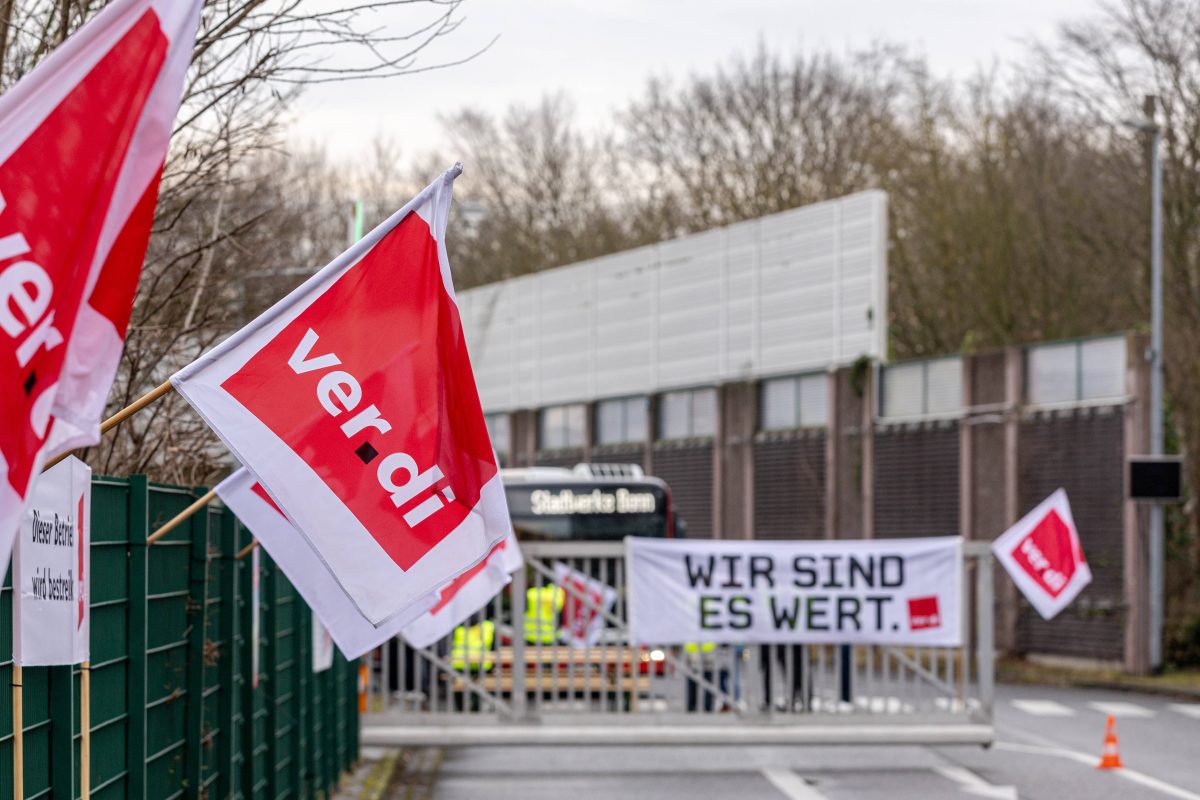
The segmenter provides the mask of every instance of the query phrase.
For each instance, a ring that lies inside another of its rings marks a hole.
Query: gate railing
[[[992,562],[986,543],[964,544],[963,646],[956,648],[920,648],[861,645],[634,646],[628,639],[624,547],[620,542],[535,542],[521,545],[528,566],[514,575],[510,588],[462,625],[491,627],[491,641],[466,652],[455,651],[450,637],[428,648],[413,648],[398,638],[369,658],[368,714],[364,717],[364,742],[452,744],[476,741],[557,743],[665,741],[797,741],[848,742],[863,741],[990,742],[994,680]],[[590,646],[573,648],[559,641],[528,641],[524,631],[526,591],[555,585],[555,564],[560,562],[617,590],[612,608],[602,609],[590,598],[578,594],[578,601],[604,619],[598,640]]]

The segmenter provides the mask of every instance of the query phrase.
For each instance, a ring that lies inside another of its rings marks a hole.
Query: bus
[[[570,540],[619,541],[628,536],[668,538],[681,537],[683,525],[672,509],[670,488],[660,479],[645,475],[639,466],[630,464],[578,464],[572,469],[552,467],[505,469],[501,471],[510,514],[518,541],[563,541]]]

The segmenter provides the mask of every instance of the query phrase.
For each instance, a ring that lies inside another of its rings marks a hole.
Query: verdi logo
[[[438,270],[409,268],[410,264],[437,264],[436,245],[423,218],[411,213],[385,238],[292,319],[221,386],[286,444],[346,507],[400,568],[408,570],[457,528],[478,503],[482,487],[497,473],[465,349],[459,347],[457,312],[444,289]]]
[[[908,603],[910,629],[914,631],[937,628],[941,626],[941,618],[938,595],[931,595],[925,597],[909,598]]]
[[[344,370],[331,368],[342,364],[336,353],[330,352],[317,356],[312,354],[320,336],[310,327],[288,361],[288,365],[297,376],[318,370],[320,375],[315,387],[316,399],[325,412],[334,418],[350,412],[354,415],[337,427],[348,442],[369,428],[383,435],[392,430],[392,424],[382,417],[377,405],[371,404],[358,411],[363,399],[362,385],[355,376]],[[419,525],[456,498],[448,484],[437,493],[414,505],[416,498],[444,479],[441,469],[435,465],[423,470],[409,453],[399,452],[387,456],[380,462],[375,474],[382,489],[387,492],[392,503],[399,509],[412,506],[402,515],[409,526]],[[355,448],[355,453],[364,464],[369,464],[378,457],[378,452],[369,440]],[[404,474],[404,481],[397,483],[397,474]]]
[[[1019,566],[1051,596],[1057,598],[1070,581],[1075,571],[1075,561],[1070,530],[1056,511],[1052,510],[1013,549],[1012,556]]]

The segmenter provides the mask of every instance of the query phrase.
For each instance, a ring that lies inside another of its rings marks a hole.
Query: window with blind
[[[822,427],[826,426],[828,421],[827,401],[828,397],[827,377],[823,372],[804,375],[770,379],[763,381],[761,389],[761,430],[781,430]]]

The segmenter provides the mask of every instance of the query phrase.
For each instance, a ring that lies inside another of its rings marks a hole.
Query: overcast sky
[[[605,126],[618,108],[637,95],[649,75],[687,76],[754,49],[760,40],[773,50],[787,52],[816,48],[843,50],[881,39],[904,42],[925,54],[938,74],[968,75],[978,67],[1020,56],[1025,40],[1052,37],[1058,22],[1090,13],[1096,0],[466,0],[462,27],[427,56],[427,62],[460,57],[499,37],[491,49],[466,65],[399,78],[310,88],[296,106],[295,138],[325,143],[337,156],[350,157],[378,134],[395,140],[406,155],[430,149],[441,134],[437,116],[466,106],[499,112],[512,102],[532,103],[547,92],[563,90],[573,98],[584,125]],[[376,21],[399,33],[411,30],[425,9],[396,9]]]

